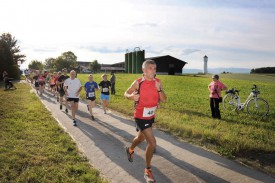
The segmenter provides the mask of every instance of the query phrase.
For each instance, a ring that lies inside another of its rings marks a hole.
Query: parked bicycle
[[[260,93],[256,85],[253,85],[253,88],[251,88],[251,92],[244,103],[241,103],[241,101],[239,95],[240,90],[235,90],[233,87],[231,90],[227,90],[226,93],[225,97],[223,99],[223,105],[224,109],[231,111],[237,111],[235,112],[242,111],[246,108],[248,114],[258,116],[262,116],[262,117],[267,115],[269,111],[269,106],[267,102],[267,101],[262,98],[258,98],[258,96]]]

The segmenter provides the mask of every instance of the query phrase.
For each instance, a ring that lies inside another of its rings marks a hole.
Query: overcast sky
[[[33,59],[42,61],[50,57],[56,57],[67,51],[72,51],[78,57],[78,61],[92,61],[96,59],[101,63],[114,63],[124,61],[125,49],[132,51],[136,46],[145,50],[145,57],[170,55],[189,63],[184,68],[203,69],[203,56],[208,55],[210,68],[223,67],[238,67],[249,68],[275,66],[275,1],[271,0],[165,0],[141,0],[137,1],[127,0],[48,0],[45,1],[33,0],[0,0],[1,5],[0,18],[0,34],[10,32],[18,41],[22,53],[27,56],[27,61],[23,68]]]

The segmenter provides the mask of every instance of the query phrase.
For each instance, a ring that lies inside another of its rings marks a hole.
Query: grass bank
[[[3,83],[0,83],[0,99],[1,103],[0,108],[0,171],[0,182],[87,182],[95,182],[99,183],[104,182],[99,175],[98,171],[91,167],[87,159],[80,154],[75,144],[72,140],[70,136],[66,133],[62,129],[36,96],[30,92],[30,86],[26,84],[22,84],[16,83],[17,90],[13,90],[3,91]]]
[[[264,98],[269,102],[270,108],[269,116],[265,118],[252,117],[245,112],[238,113],[225,111],[221,108],[222,120],[216,120],[212,119],[209,104],[209,93],[207,87],[211,81],[210,76],[206,77],[190,76],[159,76],[163,83],[165,91],[168,97],[167,103],[161,104],[161,108],[158,110],[156,118],[156,127],[184,139],[216,151],[222,155],[232,158],[237,158],[244,162],[262,170],[275,174],[275,91],[275,84],[274,79],[270,79],[270,76],[252,75],[233,75],[225,77],[221,76],[221,80],[230,88],[234,87],[240,90],[241,101],[245,99],[248,95],[253,84],[257,84],[261,92],[260,97]],[[139,75],[133,74],[117,74],[116,95],[111,97],[110,108],[128,115],[133,115],[133,103],[123,97],[124,92]],[[87,75],[78,74],[83,84],[87,81]],[[95,74],[94,77],[98,83],[101,81],[100,74]],[[84,90],[81,95],[84,99]],[[99,91],[96,96],[99,98]]]

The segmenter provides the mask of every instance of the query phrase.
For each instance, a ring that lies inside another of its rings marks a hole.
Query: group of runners
[[[147,144],[145,155],[146,166],[144,172],[144,177],[147,182],[155,183],[155,180],[152,173],[151,162],[156,145],[156,140],[152,128],[154,122],[156,110],[161,102],[166,102],[166,96],[163,89],[161,81],[156,76],[156,63],[152,60],[145,60],[142,66],[143,73],[142,77],[134,81],[129,88],[125,91],[124,96],[128,99],[133,101],[135,105],[134,117],[138,133],[130,146],[125,148],[127,157],[130,162],[134,162],[134,153],[135,147],[145,140],[146,140]],[[49,88],[48,88],[52,95],[57,97],[57,99],[60,103],[60,109],[62,110],[63,101],[65,97],[65,112],[68,112],[67,102],[69,102],[71,106],[73,125],[77,126],[75,115],[78,109],[79,95],[82,89],[82,86],[80,80],[76,78],[76,73],[74,70],[70,71],[70,76],[67,76],[67,70],[63,68],[62,72],[47,73],[47,75],[40,73],[36,73],[33,77],[35,83],[34,84],[39,94],[42,95],[45,88],[45,84],[47,83]],[[111,82],[107,80],[107,75],[103,73],[102,80],[98,85],[93,79],[93,75],[88,75],[88,80],[84,85],[86,96],[87,106],[93,121],[95,119],[92,110],[95,105],[96,96],[95,92],[101,88],[101,93],[100,97],[104,113],[106,114],[110,98],[110,90],[112,86]],[[115,94],[115,90],[112,90],[111,94]],[[45,79],[41,79],[42,76]]]
[[[48,90],[54,98],[55,96],[58,103],[59,101],[60,110],[62,110],[65,105],[65,112],[68,113],[68,104],[70,104],[72,117],[74,126],[77,126],[76,113],[78,109],[78,105],[81,89],[82,91],[82,85],[80,81],[76,76],[76,72],[73,70],[70,71],[69,76],[67,73],[67,69],[65,68],[61,71],[50,73],[46,71],[43,72],[34,70],[35,71],[25,71],[26,78],[28,82],[31,82],[34,86],[36,90],[38,95],[42,96],[45,90],[46,85]],[[111,86],[111,82],[107,80],[107,74],[103,74],[102,77],[103,80],[98,84],[93,80],[93,76],[92,74],[88,76],[88,81],[84,85],[84,87],[86,94],[87,107],[91,116],[92,120],[96,120],[93,114],[93,109],[95,105],[96,96],[95,92],[101,88],[101,93],[100,98],[102,102],[104,114],[108,113],[107,112],[107,108],[109,104],[110,96],[109,97]]]

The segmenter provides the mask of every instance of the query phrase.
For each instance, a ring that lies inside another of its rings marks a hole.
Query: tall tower
[[[207,74],[208,73],[207,68],[208,57],[205,55],[204,58],[204,74]]]

